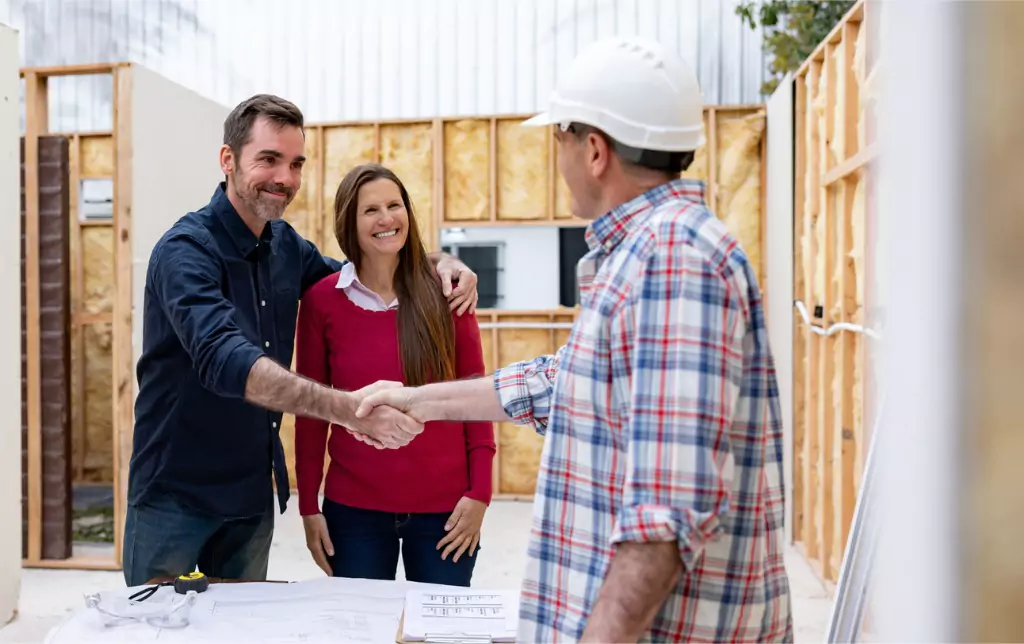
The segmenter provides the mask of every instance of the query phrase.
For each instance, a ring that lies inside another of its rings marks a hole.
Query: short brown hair
[[[237,105],[228,116],[224,122],[224,136],[223,143],[229,146],[236,156],[240,155],[241,149],[250,139],[253,124],[258,117],[263,116],[280,126],[291,125],[302,129],[304,125],[304,118],[302,113],[296,105],[278,96],[267,94],[257,94]]]

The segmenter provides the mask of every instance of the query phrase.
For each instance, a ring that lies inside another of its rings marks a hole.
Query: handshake
[[[402,383],[390,381],[379,381],[355,392],[333,391],[328,421],[345,428],[357,440],[380,449],[397,449],[408,444],[423,431],[427,419],[422,405],[415,404],[414,389],[405,387]]]

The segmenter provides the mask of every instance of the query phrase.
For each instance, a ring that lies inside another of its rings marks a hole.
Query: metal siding
[[[562,68],[580,49],[596,39],[618,33],[651,36],[671,45],[696,69],[707,104],[759,103],[766,68],[760,33],[747,29],[733,12],[738,0],[388,0],[371,3],[349,0],[295,0],[293,11],[281,12],[277,0],[146,0],[0,0],[0,19],[21,31],[22,64],[32,66],[132,60],[213,100],[232,105],[256,92],[274,92],[296,101],[311,122],[532,112],[541,109]],[[112,86],[95,78],[56,79],[52,86],[51,128],[60,132],[110,129]]]

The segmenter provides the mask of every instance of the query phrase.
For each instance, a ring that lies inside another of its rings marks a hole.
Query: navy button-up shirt
[[[225,518],[249,517],[268,510],[271,470],[277,485],[280,510],[284,512],[289,486],[279,433],[282,415],[244,401],[247,376],[254,362],[264,354],[287,368],[291,365],[299,298],[308,287],[341,268],[342,263],[326,258],[282,219],[270,223],[258,239],[243,222],[228,199],[221,182],[208,205],[179,219],[159,240],[151,254],[145,285],[143,351],[137,366],[138,392],[128,494],[130,504],[141,504],[154,497],[171,497],[192,510]]]

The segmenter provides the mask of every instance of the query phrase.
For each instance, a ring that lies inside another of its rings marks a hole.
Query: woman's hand
[[[469,548],[469,556],[473,556],[480,540],[480,532],[487,507],[484,503],[464,496],[460,500],[446,523],[445,529],[449,533],[437,544],[436,549],[445,548],[442,554],[442,561],[454,551],[453,562],[457,562],[464,552]]]
[[[307,547],[311,553],[317,565],[330,577],[334,574],[327,558],[334,555],[334,551],[325,519],[322,514],[302,516],[306,539]]]

